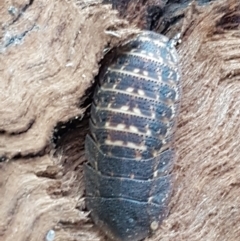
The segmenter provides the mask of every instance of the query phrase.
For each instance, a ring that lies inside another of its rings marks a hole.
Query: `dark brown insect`
[[[136,241],[145,238],[152,231],[156,230],[168,213],[168,203],[171,195],[172,185],[172,177],[171,173],[174,159],[174,152],[172,146],[174,129],[179,108],[180,92],[180,77],[177,54],[171,41],[161,35],[148,31],[144,31],[121,48],[113,51],[107,56],[107,63],[102,68],[99,75],[99,83],[95,92],[91,109],[90,134],[86,136],[85,146],[86,156],[89,162],[84,167],[84,171],[86,190],[86,204],[95,223],[113,240],[126,241]]]

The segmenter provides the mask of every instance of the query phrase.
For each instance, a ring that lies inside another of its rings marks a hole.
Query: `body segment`
[[[84,174],[86,186],[86,204],[95,223],[100,226],[105,233],[114,240],[125,241],[136,241],[145,238],[152,230],[157,228],[168,212],[168,203],[171,195],[172,185],[172,177],[171,173],[173,165],[174,153],[172,146],[173,137],[177,114],[179,110],[180,88],[180,77],[178,65],[177,53],[167,38],[156,33],[145,31],[121,48],[109,54],[110,61],[103,67],[99,75],[99,83],[96,89],[91,110],[90,127],[90,134],[86,136],[85,149],[88,162],[84,168]]]

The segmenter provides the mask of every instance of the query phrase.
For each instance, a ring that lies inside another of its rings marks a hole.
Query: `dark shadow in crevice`
[[[31,153],[24,154],[20,152],[16,154],[11,158],[13,161],[19,159],[29,159],[39,157],[41,157],[49,153],[50,152],[50,148],[48,144],[47,145],[42,148],[42,149],[35,152],[29,152]]]

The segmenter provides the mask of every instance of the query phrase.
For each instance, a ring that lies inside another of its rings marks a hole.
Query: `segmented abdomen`
[[[89,162],[84,168],[86,188],[86,204],[95,223],[99,225],[106,234],[115,240],[128,241],[140,240],[148,235],[151,230],[155,230],[167,214],[167,207],[171,193],[172,177],[170,173],[172,169],[174,152],[172,148],[172,142],[177,113],[179,108],[180,90],[180,76],[178,66],[177,54],[171,42],[164,36],[151,32],[146,31],[141,33],[123,47],[110,53],[108,57],[111,61],[103,67],[99,76],[99,84],[95,92],[91,109],[90,130],[90,135],[87,135],[85,145],[86,156]]]

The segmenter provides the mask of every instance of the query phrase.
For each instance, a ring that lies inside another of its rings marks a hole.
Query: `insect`
[[[143,31],[137,36],[122,47],[111,51],[106,58],[106,62],[99,73],[99,82],[95,91],[91,108],[90,129],[90,134],[86,136],[85,145],[85,152],[88,163],[84,165],[84,174],[86,193],[86,205],[91,214],[93,220],[111,239],[119,241],[138,241],[148,236],[151,232],[156,230],[168,213],[168,203],[171,196],[173,180],[172,171],[174,159],[174,151],[172,145],[181,94],[180,75],[177,53],[171,41],[166,37],[150,31]]]

